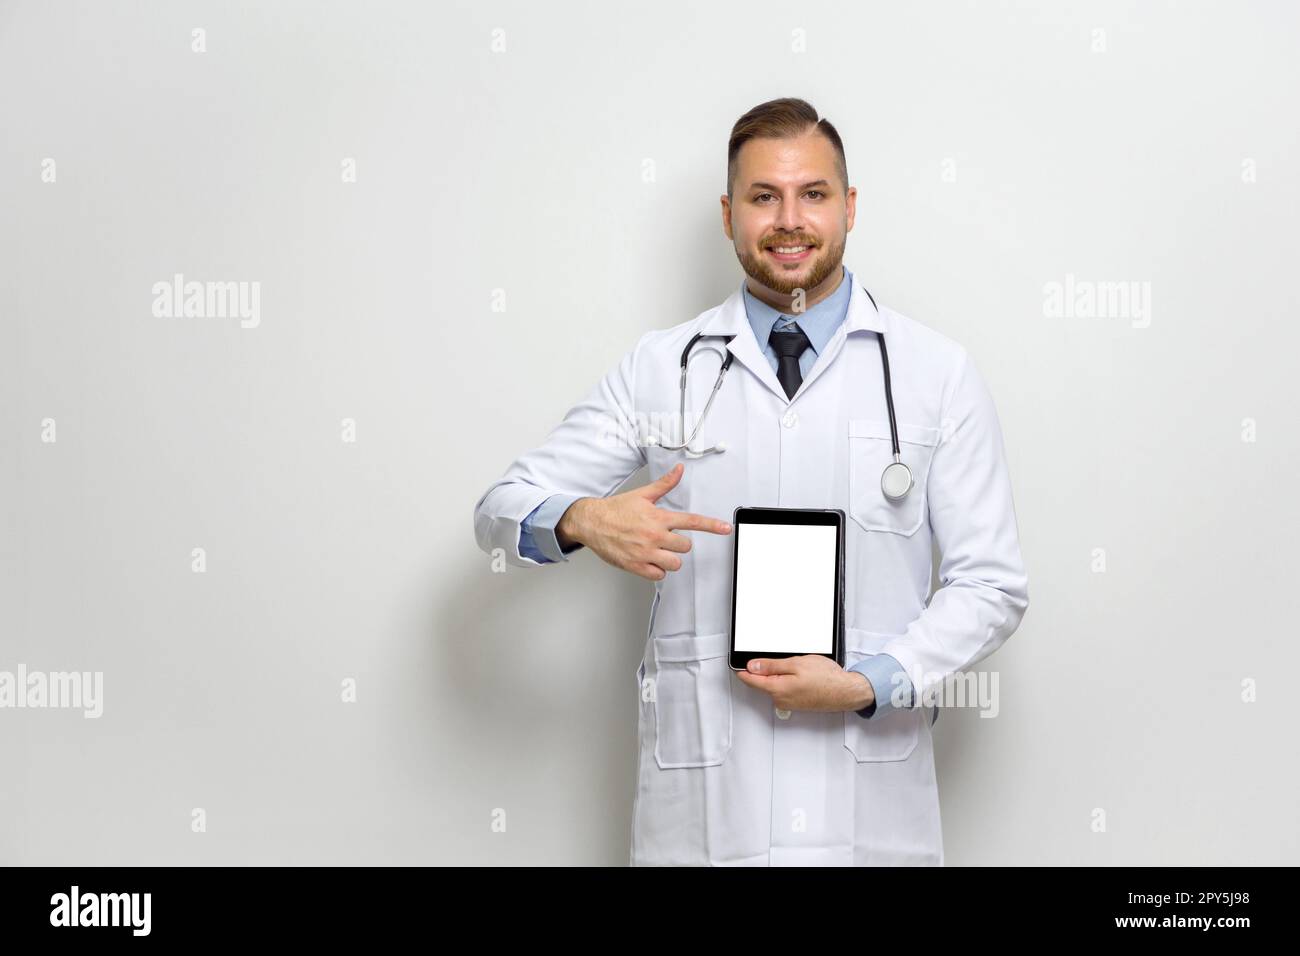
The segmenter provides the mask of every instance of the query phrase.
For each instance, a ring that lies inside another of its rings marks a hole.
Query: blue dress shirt
[[[778,365],[778,356],[768,340],[774,328],[784,330],[796,325],[808,337],[811,346],[799,358],[801,377],[805,378],[846,316],[852,289],[852,275],[845,266],[844,276],[834,292],[801,314],[795,315],[782,313],[753,296],[746,286],[743,293],[744,303],[749,323],[764,354],[775,371]]]
[[[852,289],[853,274],[844,266],[841,282],[833,293],[802,313],[795,315],[784,314],[753,296],[745,286],[743,297],[748,320],[756,339],[775,372],[779,359],[768,340],[774,328],[785,329],[797,324],[811,342],[799,359],[801,376],[805,378],[846,316]],[[520,554],[539,563],[548,563],[567,560],[567,555],[582,545],[562,549],[554,530],[569,506],[581,496],[557,493],[548,498],[522,521],[519,545]],[[914,702],[914,687],[898,661],[890,655],[873,654],[847,669],[864,674],[877,694],[875,702],[857,713],[866,718],[881,716],[893,710],[911,707]],[[896,706],[892,699],[895,686],[902,688],[903,707]]]

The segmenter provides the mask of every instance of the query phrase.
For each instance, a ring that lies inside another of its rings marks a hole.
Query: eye
[[[758,194],[755,198],[755,201],[761,201],[765,197],[769,197],[773,194],[767,193]]]
[[[810,190],[806,195],[812,196],[815,195],[820,198],[825,194],[818,190]]]

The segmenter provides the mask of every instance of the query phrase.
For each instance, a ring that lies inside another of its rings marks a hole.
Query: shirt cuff
[[[874,653],[847,669],[864,675],[872,685],[876,698],[874,702],[856,713],[868,719],[882,716],[892,711],[909,708],[913,705],[914,687],[900,663],[891,655]],[[898,688],[899,703],[895,703],[895,688]]]
[[[582,544],[576,544],[566,550],[561,547],[556,534],[556,526],[570,505],[583,496],[567,494],[555,494],[549,497],[521,522],[519,549],[521,554],[538,562],[554,562],[567,561],[566,555],[580,548]]]

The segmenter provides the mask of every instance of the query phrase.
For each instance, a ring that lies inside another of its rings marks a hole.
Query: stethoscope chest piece
[[[911,489],[913,484],[912,475],[907,465],[900,461],[894,461],[885,468],[882,474],[881,483],[882,493],[888,498],[895,501],[903,499]]]

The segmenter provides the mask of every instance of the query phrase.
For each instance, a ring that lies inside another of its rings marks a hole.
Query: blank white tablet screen
[[[784,525],[743,523],[739,528],[735,596],[735,651],[746,652],[832,653],[836,567],[836,527],[827,525]]]

